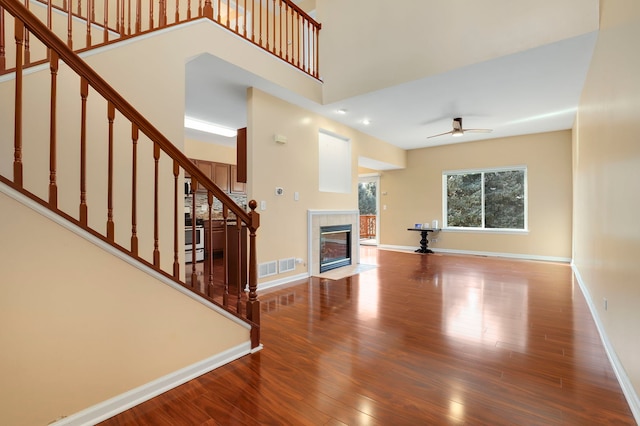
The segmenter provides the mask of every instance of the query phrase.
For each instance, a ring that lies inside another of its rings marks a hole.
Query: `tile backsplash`
[[[202,210],[202,206],[208,206],[207,192],[196,192],[196,218],[208,219],[208,209]],[[247,209],[247,198],[246,194],[234,194],[230,193],[229,196],[235,203],[246,211]],[[222,219],[222,204],[215,196],[213,199],[213,219]],[[185,209],[185,213],[191,211],[192,203],[192,196],[185,196],[184,199]]]

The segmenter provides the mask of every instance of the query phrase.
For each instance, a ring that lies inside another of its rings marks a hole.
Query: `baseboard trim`
[[[257,291],[262,291],[267,289],[271,289],[276,287],[281,286],[297,281],[306,279],[310,276],[308,272],[307,272],[281,278],[261,283],[258,284]]]
[[[498,257],[516,259],[526,260],[545,261],[567,263],[571,262],[570,258],[524,254],[476,251],[462,250],[438,248],[429,247],[436,253],[442,253],[494,257]],[[416,246],[379,245],[378,248],[384,249],[415,252]]]
[[[640,398],[629,378],[615,351],[615,350],[608,337],[595,305],[592,297],[575,264],[571,264],[573,272],[576,277],[580,289],[585,298],[591,314],[594,321],[608,357],[611,363],[612,367],[635,419],[636,423],[640,424]]]
[[[157,396],[186,382],[202,375],[252,352],[251,343],[247,342],[235,347],[160,378],[127,392],[95,405],[51,424],[55,426],[75,426],[94,425]]]

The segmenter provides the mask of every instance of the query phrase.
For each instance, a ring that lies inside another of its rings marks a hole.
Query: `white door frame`
[[[380,173],[370,173],[368,174],[362,174],[358,176],[358,185],[362,182],[374,182],[376,185],[376,236],[375,240],[377,246],[380,244]]]

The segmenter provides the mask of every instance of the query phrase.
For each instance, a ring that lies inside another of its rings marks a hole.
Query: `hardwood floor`
[[[414,425],[460,424],[479,425],[567,425],[636,424],[613,372],[584,299],[568,265],[563,264],[449,255],[425,255],[379,250],[373,247],[361,248],[361,263],[377,263],[379,267],[350,278],[335,281],[315,278],[261,295],[263,350],[215,370],[102,423],[106,425]]]

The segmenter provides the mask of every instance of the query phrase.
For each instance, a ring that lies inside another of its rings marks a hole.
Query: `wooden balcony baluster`
[[[235,282],[237,299],[237,306],[236,308],[238,313],[241,313],[242,307],[242,294],[244,289],[242,281],[242,262],[239,260],[242,259],[242,222],[236,219],[236,225],[235,236],[237,243],[237,248],[236,259],[238,259],[234,266],[236,278]]]
[[[229,246],[228,241],[228,229],[227,225],[228,213],[228,209],[226,205],[223,208],[223,260],[222,258],[223,271],[224,287],[223,304],[225,307],[229,306],[229,270],[227,260],[229,258],[228,253]]]
[[[29,32],[26,28],[25,30],[24,37],[24,65],[28,66],[31,62],[30,51],[30,37]],[[30,2],[29,0],[25,0],[24,2],[26,7],[28,11],[30,7]]]
[[[72,9],[72,0],[68,0],[67,22],[67,46],[71,49],[73,49],[72,24],[72,20],[73,16]]]
[[[208,191],[207,195],[208,211],[208,226],[206,229],[206,237],[208,241],[208,252],[205,253],[205,261],[208,265],[208,277],[206,291],[207,296],[214,298],[214,278],[213,274],[214,268],[214,251],[213,253],[214,244],[212,228],[213,222],[213,195],[211,191]]]
[[[4,71],[6,68],[6,58],[5,37],[5,13],[4,8],[0,7],[0,71]]]

